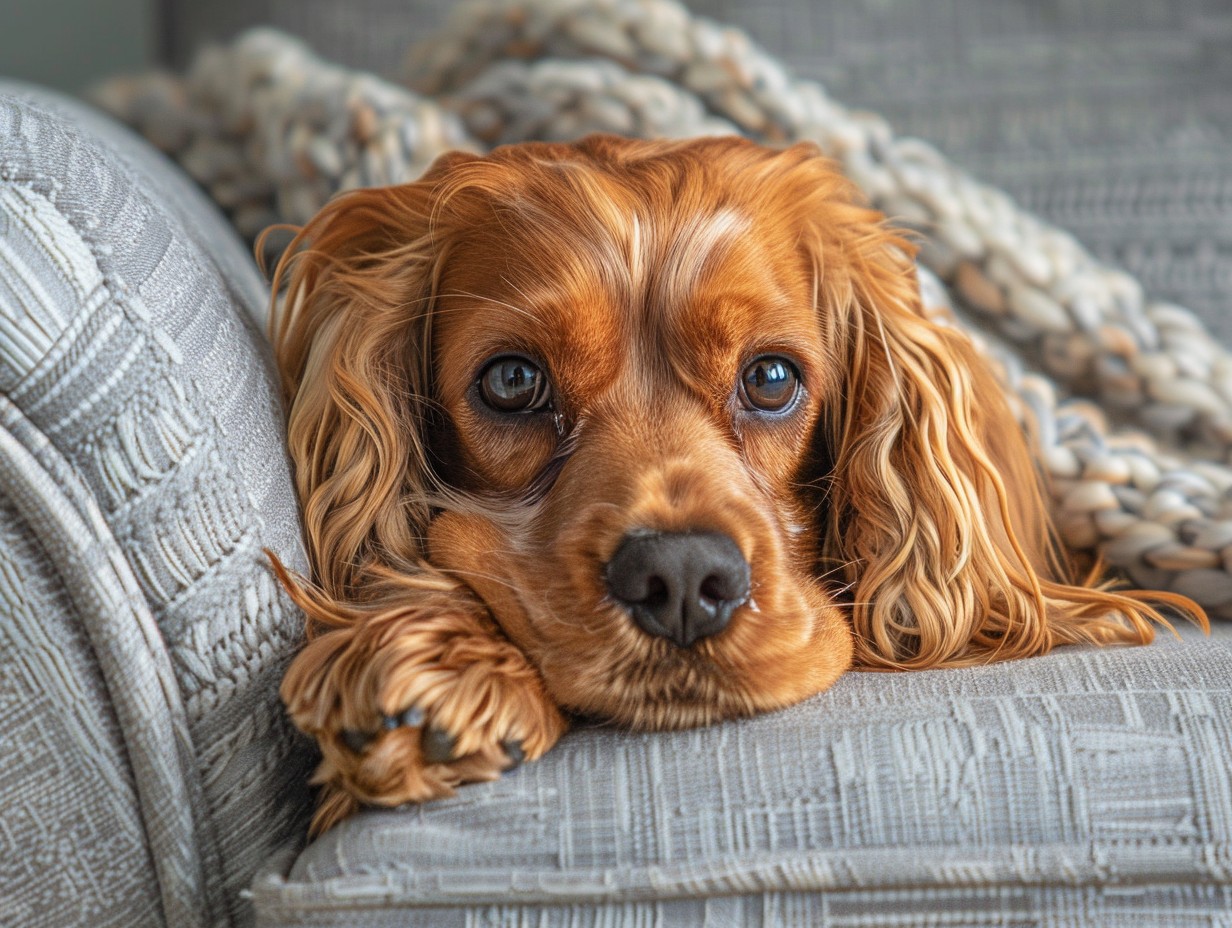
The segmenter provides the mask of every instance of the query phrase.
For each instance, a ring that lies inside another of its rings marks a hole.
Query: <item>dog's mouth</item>
[[[637,647],[626,649],[616,659],[608,661],[601,674],[589,670],[578,673],[544,666],[546,681],[564,709],[584,718],[639,730],[666,730],[706,725],[731,717],[752,715],[756,710],[752,700],[733,684],[733,675],[725,668],[714,644],[706,640],[686,649],[660,638],[650,638],[637,632]]]
[[[680,687],[668,695],[654,695],[634,690],[618,694],[601,704],[573,709],[566,707],[567,711],[576,712],[586,718],[601,719],[607,723],[632,730],[661,731],[705,726],[736,717],[755,715],[756,709],[749,700],[732,698],[726,690],[709,692],[701,688]]]

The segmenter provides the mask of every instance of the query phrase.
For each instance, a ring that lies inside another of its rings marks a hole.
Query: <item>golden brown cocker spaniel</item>
[[[340,195],[300,232],[274,274],[286,292],[273,332],[290,408],[289,436],[313,573],[310,582],[279,573],[310,619],[310,641],[287,673],[281,693],[296,724],[321,743],[319,832],[362,805],[428,800],[547,751],[566,729],[566,712],[642,728],[691,726],[786,706],[826,689],[848,668],[908,670],[959,666],[1036,655],[1070,642],[1148,642],[1160,614],[1137,592],[1118,593],[1075,579],[1056,545],[1029,447],[998,383],[961,331],[931,322],[922,312],[910,244],[861,202],[854,187],[809,145],[775,151],[735,138],[650,143],[595,136],[576,144],[529,144],[441,158],[420,182]],[[1201,609],[1176,594],[1148,594],[1201,618]]]

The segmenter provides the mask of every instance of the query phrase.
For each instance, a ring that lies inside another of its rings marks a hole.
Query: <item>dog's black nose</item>
[[[716,634],[726,627],[734,610],[748,599],[750,588],[750,568],[738,546],[729,536],[717,533],[686,532],[627,535],[606,567],[606,581],[610,594],[628,609],[636,624],[650,634],[668,639],[681,647],[687,647],[699,639]]]

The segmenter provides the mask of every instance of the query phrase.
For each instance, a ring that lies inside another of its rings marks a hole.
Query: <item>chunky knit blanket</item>
[[[170,154],[210,192],[241,233],[251,238],[274,222],[303,223],[338,190],[412,181],[442,152],[530,140],[570,140],[598,130],[651,138],[738,132],[769,145],[813,140],[861,186],[874,205],[919,232],[927,301],[948,307],[997,366],[1016,408],[1032,412],[1032,436],[1051,483],[1055,518],[1068,545],[1097,552],[1143,586],[1184,592],[1219,617],[1232,618],[1232,417],[1232,357],[1184,307],[1150,301],[1134,278],[1095,259],[1074,237],[1023,211],[1006,194],[973,180],[926,143],[896,135],[881,117],[843,108],[816,83],[797,79],[743,33],[692,15],[669,0],[480,0],[461,8],[450,27],[411,50],[397,82],[332,65],[289,36],[268,30],[252,31],[225,47],[206,50],[183,76],[151,75],[111,82],[98,89],[96,100]]]

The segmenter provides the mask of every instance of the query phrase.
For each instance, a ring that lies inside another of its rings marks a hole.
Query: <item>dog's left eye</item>
[[[514,356],[496,358],[486,366],[480,375],[478,383],[480,395],[487,406],[498,412],[511,413],[536,411],[547,407],[551,392],[547,377],[538,366],[526,358]]]
[[[750,363],[742,373],[739,386],[740,399],[746,408],[769,412],[780,412],[791,406],[799,391],[800,383],[799,374],[795,366],[785,358],[773,356],[763,356]]]

